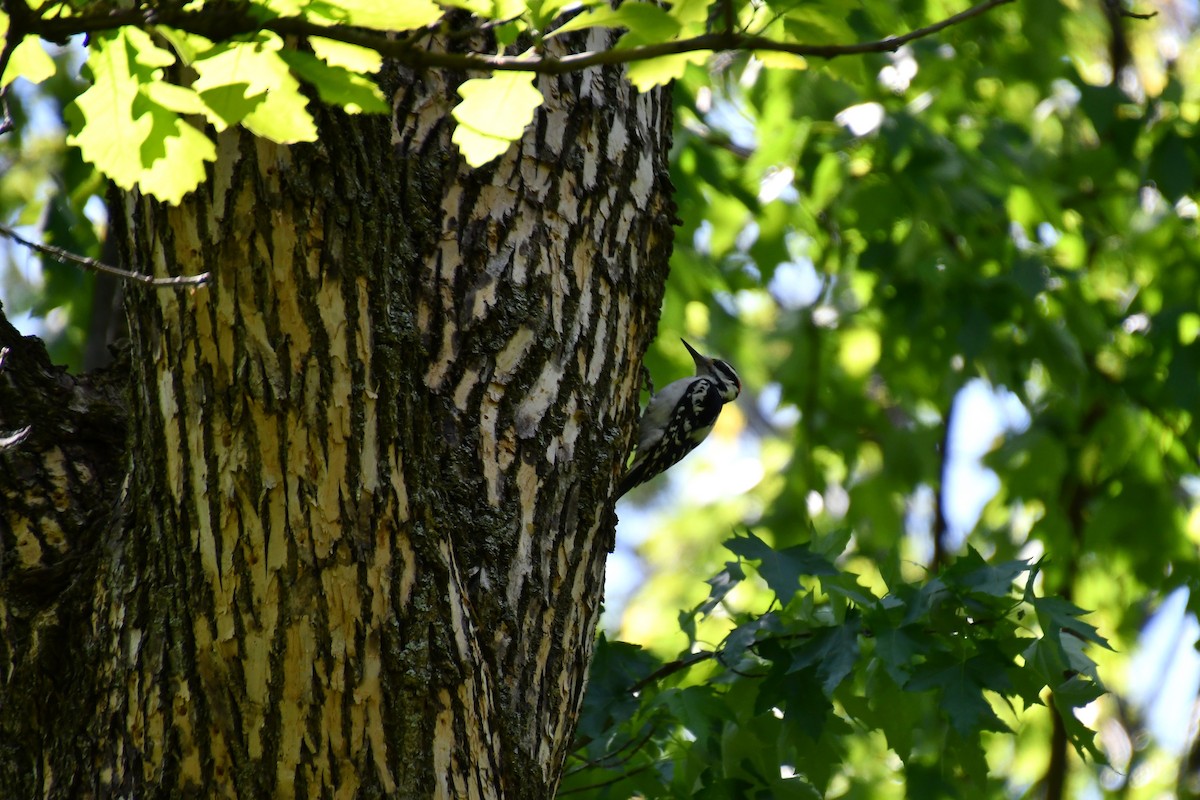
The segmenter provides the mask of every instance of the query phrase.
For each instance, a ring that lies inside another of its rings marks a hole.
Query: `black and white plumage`
[[[704,440],[711,431],[725,403],[734,400],[740,393],[741,383],[737,373],[727,362],[702,356],[685,341],[681,340],[692,356],[696,366],[695,376],[674,381],[652,396],[641,418],[636,456],[619,485],[617,497],[661,473],[679,461]]]

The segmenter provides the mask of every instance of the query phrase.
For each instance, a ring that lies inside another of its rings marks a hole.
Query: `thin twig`
[[[664,664],[658,669],[631,685],[626,691],[630,694],[635,694],[647,686],[673,674],[685,670],[698,663],[715,658],[725,668],[745,677],[762,677],[757,675],[738,672],[724,661],[724,647],[719,647],[708,651],[700,651]],[[768,636],[750,643],[746,649],[753,649],[769,642],[776,642],[807,638],[814,635],[807,630],[798,632]]]
[[[38,243],[27,240],[6,226],[0,225],[0,234],[28,248],[50,257],[62,263],[76,264],[90,270],[116,276],[142,285],[163,288],[175,288],[183,286],[199,286],[208,282],[210,276],[208,272],[192,276],[183,276],[167,278],[158,278],[117,268],[94,259],[77,255],[58,247]]]
[[[696,664],[717,656],[719,650],[696,652],[685,658],[669,662],[629,687],[628,693],[633,694],[665,677],[688,668]]]
[[[752,157],[755,153],[755,148],[738,145],[725,133],[715,133],[705,124],[685,120],[681,124],[686,131],[702,140],[704,144],[710,147],[724,149],[743,161]]]
[[[220,40],[262,31],[294,36],[316,36],[363,47],[412,66],[488,72],[523,71],[553,75],[574,72],[596,66],[617,65],[664,56],[700,51],[738,50],[783,52],[802,56],[831,59],[839,56],[893,52],[906,43],[938,33],[1015,0],[986,0],[968,9],[933,24],[900,35],[870,42],[831,45],[781,42],[760,36],[728,31],[616,50],[591,51],[568,55],[514,56],[439,52],[415,48],[409,41],[350,26],[325,26],[300,17],[281,17],[261,21],[234,17],[224,10],[219,20],[201,11],[163,10],[148,21],[138,8],[105,15],[32,20],[28,31],[53,40],[76,34],[158,24]]]
[[[615,751],[611,751],[595,759],[585,759],[578,757],[582,763],[578,766],[564,772],[562,778],[565,779],[581,773],[591,768],[598,768],[610,770],[620,767],[629,762],[650,739],[657,730],[652,723],[647,723],[637,737],[630,738],[627,742]],[[631,748],[632,751],[615,761],[624,751]]]
[[[562,796],[585,791],[606,787],[643,772],[651,768],[654,764],[647,764],[628,772],[603,781],[558,792],[558,796]]]

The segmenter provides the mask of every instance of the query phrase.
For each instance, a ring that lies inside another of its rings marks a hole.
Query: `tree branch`
[[[719,654],[719,650],[703,651],[691,654],[688,657],[665,663],[658,669],[631,685],[627,691],[630,694],[635,694],[647,686],[657,682],[663,678],[686,669],[698,663],[715,657]]]
[[[620,774],[610,779],[587,785],[564,790],[558,792],[558,796],[562,796],[606,787],[621,781],[645,771],[651,768],[654,764],[647,764],[639,767],[628,772]]]
[[[580,765],[564,772],[562,779],[566,780],[591,768],[598,768],[611,770],[622,766],[630,761],[650,739],[657,730],[652,723],[647,723],[639,735],[630,739],[620,747],[595,759],[584,759],[580,756],[569,754],[568,758],[573,757],[581,761]],[[627,750],[631,751],[625,755],[620,755]]]
[[[938,454],[940,461],[938,486],[934,495],[935,514],[933,530],[933,555],[930,570],[935,575],[948,565],[949,558],[948,547],[948,521],[946,516],[947,488],[950,465],[951,428],[954,423],[956,404],[956,397],[952,396],[946,413],[943,418],[943,427]]]
[[[143,27],[161,25],[219,40],[265,31],[288,36],[315,36],[364,47],[411,66],[446,68],[467,71],[523,71],[554,75],[573,72],[596,66],[612,66],[664,56],[703,51],[726,50],[782,52],[802,56],[831,59],[839,56],[891,52],[912,41],[930,36],[1015,0],[985,0],[971,8],[930,25],[896,36],[869,42],[831,45],[781,42],[769,38],[727,30],[688,38],[615,50],[591,51],[561,56],[546,54],[530,57],[430,51],[416,47],[414,40],[389,38],[386,34],[343,25],[325,26],[300,17],[283,17],[259,21],[223,8],[219,16],[201,11],[186,11],[175,8],[147,11],[136,8],[111,14],[63,18],[30,20],[26,31],[55,41],[79,33],[94,33],[128,26]]]
[[[30,241],[22,237],[6,226],[0,224],[0,234],[26,247],[63,263],[72,263],[93,271],[108,274],[146,286],[161,288],[174,288],[184,286],[200,286],[208,282],[211,275],[207,272],[192,276],[183,276],[167,278],[158,278],[117,268],[94,259],[77,255],[63,249]]]

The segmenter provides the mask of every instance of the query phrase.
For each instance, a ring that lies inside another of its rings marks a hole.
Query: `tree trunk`
[[[28,438],[1,453],[0,786],[4,797],[552,797],[568,750],[584,687],[614,524],[610,499],[637,411],[640,358],[656,324],[671,241],[668,94],[639,95],[611,70],[537,81],[547,100],[524,139],[493,165],[472,171],[455,154],[450,113],[461,76],[396,70],[384,82],[395,91],[392,121],[319,111],[320,143],[286,148],[230,131],[221,135],[211,179],[176,209],[132,193],[115,199],[112,226],[126,267],[162,276],[210,271],[214,282],[199,290],[128,291],[130,355],[113,369],[128,400],[101,379],[77,380],[51,369],[37,345],[0,331],[14,350],[0,372],[0,434],[32,424]]]

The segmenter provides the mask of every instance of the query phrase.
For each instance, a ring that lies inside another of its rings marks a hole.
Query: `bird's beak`
[[[711,364],[711,359],[705,357],[698,352],[685,340],[681,339],[681,341],[692,357],[698,369]]]

